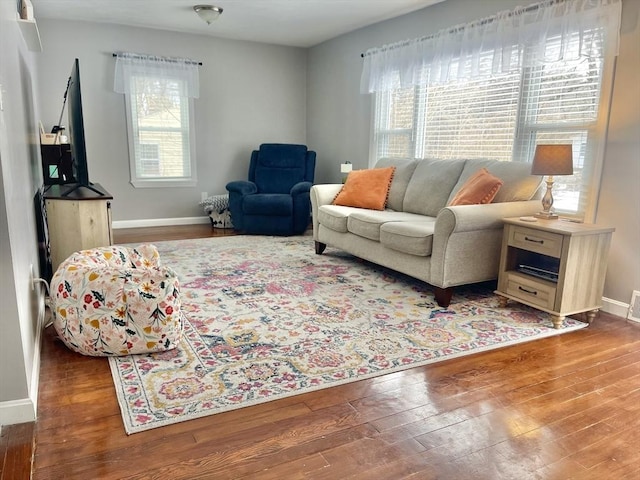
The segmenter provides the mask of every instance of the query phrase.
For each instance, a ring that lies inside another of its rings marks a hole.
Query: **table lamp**
[[[351,162],[346,161],[348,162],[342,163],[340,165],[340,171],[343,175],[342,183],[345,183],[348,175],[352,170],[352,166]]]
[[[559,216],[552,211],[553,199],[552,193],[553,179],[554,175],[573,175],[573,165],[572,144],[549,144],[545,145],[537,145],[535,151],[531,172],[532,175],[547,175],[547,188],[542,200],[543,210],[534,216],[543,219],[557,219]]]

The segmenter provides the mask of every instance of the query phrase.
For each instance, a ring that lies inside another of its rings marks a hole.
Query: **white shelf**
[[[35,20],[26,20],[22,19],[18,16],[17,21],[28,49],[35,52],[42,52],[42,45],[38,28]]]

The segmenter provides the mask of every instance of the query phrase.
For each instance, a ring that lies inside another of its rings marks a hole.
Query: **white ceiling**
[[[417,10],[445,0],[197,0],[32,0],[36,20],[43,18],[77,20],[117,24],[207,35],[218,37],[301,47],[310,47],[345,33]],[[193,6],[200,3],[214,4],[224,9],[222,15],[209,26],[193,12]]]

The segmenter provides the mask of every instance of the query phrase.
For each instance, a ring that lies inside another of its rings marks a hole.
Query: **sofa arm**
[[[317,184],[312,187],[311,192],[311,199],[313,205],[315,203],[319,208],[319,206],[332,203],[338,193],[339,193],[343,186],[342,184]]]
[[[318,218],[318,210],[320,206],[331,204],[342,188],[343,184],[316,184],[311,188],[310,195],[312,210],[312,220],[314,241],[317,239],[319,225]]]
[[[440,210],[435,222],[431,262],[430,283],[435,286],[445,288],[452,286],[491,280],[497,277],[503,229],[503,218],[533,215],[541,209],[540,200],[531,200],[480,205],[470,205],[447,207]]]
[[[503,225],[502,219],[510,217],[528,216],[538,212],[541,208],[541,204],[539,200],[533,200],[529,201],[522,201],[495,203],[480,205],[464,205],[442,208],[438,214],[435,227],[435,234],[448,232],[447,234],[477,230],[490,229],[501,229]]]

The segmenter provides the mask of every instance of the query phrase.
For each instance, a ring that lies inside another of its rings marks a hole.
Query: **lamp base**
[[[552,212],[547,212],[541,211],[533,216],[537,218],[551,220],[558,219],[559,217],[558,215]]]

